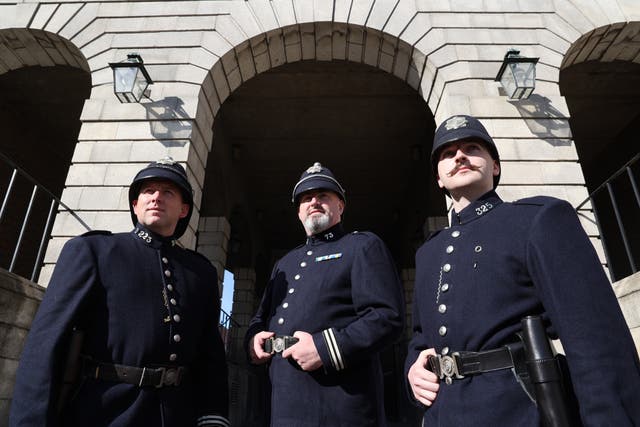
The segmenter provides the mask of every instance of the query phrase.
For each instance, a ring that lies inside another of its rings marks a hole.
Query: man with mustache
[[[500,178],[500,159],[495,143],[478,119],[459,114],[446,120],[436,130],[431,157],[438,184],[451,199],[450,227],[432,234],[417,252],[413,318],[413,333],[405,365],[411,397],[425,408],[423,426],[534,426],[545,425],[533,399],[543,408],[541,394],[531,394],[538,379],[534,364],[527,364],[517,334],[522,332],[521,320],[527,316],[542,316],[542,344],[547,345],[544,328],[551,338],[561,338],[580,414],[567,412],[567,424],[631,426],[640,424],[640,369],[634,344],[614,294],[594,249],[583,229],[572,206],[565,201],[549,197],[532,197],[513,202],[503,202],[495,191]],[[567,381],[563,386],[568,390],[572,385]],[[555,366],[554,358],[546,366]]]
[[[329,169],[317,162],[303,173],[293,190],[292,199],[307,236],[305,243],[290,252],[277,262],[257,313],[250,323],[246,340],[251,361],[256,364],[270,363],[269,370],[271,382],[271,425],[280,427],[329,426],[373,427],[386,425],[384,408],[383,379],[379,357],[379,352],[398,339],[403,330],[404,306],[401,288],[395,264],[383,242],[371,232],[345,233],[341,221],[346,202],[345,191]]]
[[[220,304],[216,270],[207,259],[193,251],[181,248],[176,241],[187,229],[193,208],[192,188],[183,167],[169,157],[150,164],[136,174],[129,188],[130,213],[135,229],[127,234],[93,231],[72,239],[65,244],[31,329],[21,357],[13,397],[9,425],[13,427],[79,426],[163,426],[167,427],[208,426],[228,427],[227,413],[228,409],[227,371],[224,347],[218,329]],[[75,370],[76,382],[62,398],[63,378]],[[77,348],[79,355],[67,362],[73,347]]]

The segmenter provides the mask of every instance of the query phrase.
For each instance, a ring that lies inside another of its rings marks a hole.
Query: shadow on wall
[[[178,97],[167,97],[162,100],[147,102],[141,104],[146,110],[146,117],[149,122],[151,134],[165,145],[169,147],[183,146],[187,143],[183,141],[175,141],[175,139],[187,139],[191,137],[192,126],[191,119],[183,107],[184,101]]]
[[[571,139],[571,133],[566,115],[557,109],[552,105],[552,101],[548,98],[537,94],[532,94],[528,99],[515,101],[510,101],[518,111],[531,132],[537,137],[542,139],[557,138],[567,138],[563,141],[555,140],[551,141],[554,146],[568,146],[572,144]]]

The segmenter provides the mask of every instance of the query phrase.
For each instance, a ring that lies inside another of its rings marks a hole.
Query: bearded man
[[[404,305],[400,283],[395,264],[383,241],[371,232],[345,232],[341,221],[346,202],[345,191],[329,169],[316,162],[303,173],[293,190],[292,199],[307,235],[306,242],[291,251],[276,263],[259,309],[250,323],[246,338],[247,348],[252,362],[256,364],[270,363],[269,370],[271,382],[271,425],[280,427],[329,426],[385,426],[383,378],[379,356],[380,351],[398,339],[403,331]]]

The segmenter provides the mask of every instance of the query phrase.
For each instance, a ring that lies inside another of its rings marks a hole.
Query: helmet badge
[[[446,130],[452,130],[467,126],[468,122],[466,117],[462,116],[455,116],[446,121],[445,126]]]

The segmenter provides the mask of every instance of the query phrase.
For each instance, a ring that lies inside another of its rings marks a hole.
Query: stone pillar
[[[0,395],[0,427],[8,426],[8,415],[15,379],[15,374],[24,343],[33,318],[44,294],[43,289],[35,284],[19,276],[0,269],[0,344]]]
[[[229,237],[230,237],[230,224],[225,217],[201,217],[199,221],[198,230],[197,247],[197,251],[202,254],[213,264],[217,271],[220,297],[222,297],[223,287],[222,281],[224,273],[227,258]]]

